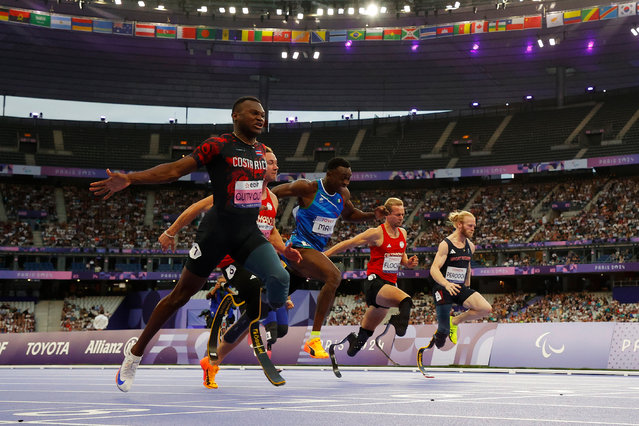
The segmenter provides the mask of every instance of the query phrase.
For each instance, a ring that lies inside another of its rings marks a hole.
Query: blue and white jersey
[[[307,208],[299,207],[296,214],[296,228],[290,237],[293,247],[312,248],[319,251],[323,251],[328,241],[333,233],[336,222],[342,211],[344,206],[344,201],[342,195],[338,193],[332,194],[328,194],[323,186],[321,178],[318,182],[318,188],[313,201]]]

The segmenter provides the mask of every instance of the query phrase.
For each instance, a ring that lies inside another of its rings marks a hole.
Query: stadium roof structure
[[[587,86],[608,90],[639,87],[639,38],[630,33],[631,27],[639,27],[639,15],[546,28],[545,16],[555,10],[579,9],[602,2],[583,0],[503,2],[475,0],[446,13],[444,1],[408,1],[412,12],[402,12],[400,2],[389,2],[390,13],[383,16],[317,16],[316,8],[344,2],[322,2],[252,1],[237,3],[257,12],[232,16],[215,11],[223,2],[208,1],[208,12],[192,10],[201,3],[194,0],[151,1],[153,7],[166,3],[166,11],[146,11],[126,0],[121,7],[96,1],[81,2],[41,0],[0,0],[0,8],[21,8],[59,14],[180,25],[243,29],[329,30],[440,26],[461,21],[494,20],[533,15],[544,15],[543,28],[412,40],[380,41],[356,40],[349,47],[343,42],[309,43],[266,43],[208,40],[162,39],[50,29],[8,21],[0,23],[0,95],[35,97],[100,102],[219,108],[228,108],[237,97],[248,94],[267,98],[268,108],[281,110],[372,111],[466,109],[473,100],[484,106],[521,102],[526,94],[540,100],[582,94]],[[280,7],[291,10],[287,23],[273,12]],[[291,15],[300,9],[307,13],[301,20]],[[559,43],[550,47],[548,38],[555,38]],[[540,49],[538,39],[546,44]],[[316,50],[320,58],[312,59]]]

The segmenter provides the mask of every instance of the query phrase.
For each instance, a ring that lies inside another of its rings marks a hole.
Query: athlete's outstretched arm
[[[439,245],[438,250],[436,254],[430,269],[430,273],[432,278],[439,284],[445,287],[448,292],[452,295],[458,294],[461,287],[459,284],[453,283],[449,281],[445,278],[441,272],[441,269],[444,264],[446,260],[448,250],[448,246],[444,240]]]
[[[373,245],[378,246],[383,240],[383,234],[380,227],[371,228],[347,240],[342,241],[323,252],[328,257],[344,251],[354,247],[363,246],[368,246]]]
[[[299,179],[295,181],[275,186],[272,190],[273,194],[279,199],[289,197],[296,197],[300,198],[309,196],[310,195],[314,195],[316,189],[314,185],[311,181],[304,179]]]
[[[143,184],[172,182],[189,173],[196,170],[198,167],[196,160],[190,156],[186,156],[174,162],[161,164],[152,168],[140,172],[122,173],[113,173],[107,168],[108,179],[90,183],[90,189],[96,196],[100,196],[104,195],[103,199],[105,200],[111,197],[114,193],[126,188],[132,184]]]
[[[162,233],[158,239],[161,245],[163,251],[165,251],[169,248],[175,251],[175,237],[180,230],[189,224],[201,213],[209,210],[213,205],[213,196],[211,195],[194,203],[184,210],[168,229]]]
[[[355,208],[351,201],[349,200],[344,203],[345,204],[341,214],[342,218],[346,221],[353,222],[360,222],[367,221],[375,219],[380,220],[384,218],[388,213],[384,206],[379,206],[375,208],[373,212],[364,212],[359,209]]]

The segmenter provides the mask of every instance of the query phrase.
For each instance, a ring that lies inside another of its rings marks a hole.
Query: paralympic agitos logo
[[[565,345],[562,344],[561,348],[556,348],[552,346],[548,343],[548,336],[551,332],[547,332],[540,335],[536,340],[535,345],[537,348],[541,348],[543,357],[548,358],[553,354],[559,354],[563,353],[565,349]]]

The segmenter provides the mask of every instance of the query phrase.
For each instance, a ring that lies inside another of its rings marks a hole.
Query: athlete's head
[[[457,231],[461,233],[464,237],[469,238],[473,236],[476,225],[476,220],[473,214],[467,211],[460,210],[450,213],[448,219],[453,224]]]
[[[348,186],[352,175],[351,166],[347,160],[339,157],[335,157],[328,162],[327,167],[327,171],[325,181],[324,181],[330,192],[333,192],[340,188]]]
[[[246,136],[250,137],[254,137],[261,133],[265,122],[265,112],[258,98],[250,96],[246,96],[238,99],[235,102],[232,109],[232,118],[234,125],[234,130],[241,133]]]
[[[386,223],[392,227],[399,227],[403,222],[405,214],[404,206],[402,200],[392,197],[388,198],[384,204],[387,214],[386,219]]]
[[[277,175],[279,168],[278,169],[277,159],[273,151],[270,147],[266,146],[266,151],[265,158],[267,165],[266,172],[264,176],[264,180],[266,184],[273,182],[277,179]]]

